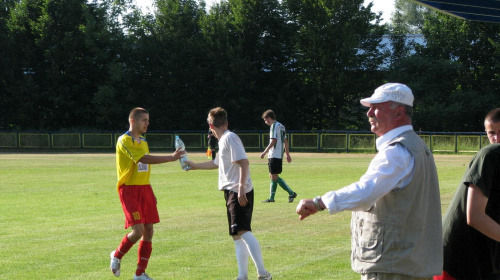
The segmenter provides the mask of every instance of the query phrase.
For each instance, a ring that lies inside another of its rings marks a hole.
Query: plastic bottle
[[[190,169],[190,166],[184,162],[188,161],[188,158],[187,153],[186,153],[182,155],[179,160],[181,165],[182,169],[186,171]],[[183,142],[179,137],[180,136],[176,135],[175,140],[175,146],[176,150],[180,148],[181,151],[185,151],[185,146]]]

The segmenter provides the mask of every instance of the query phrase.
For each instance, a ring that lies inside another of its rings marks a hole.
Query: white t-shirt
[[[277,140],[274,146],[269,150],[268,154],[268,158],[276,158],[281,159],[283,158],[284,150],[284,142],[287,137],[285,129],[285,126],[277,121],[275,121],[270,127],[270,140],[274,139],[278,139]]]
[[[218,141],[219,151],[214,161],[215,164],[219,166],[219,179],[218,186],[219,190],[229,190],[237,193],[240,179],[240,165],[234,162],[243,159],[247,159],[245,150],[240,138],[235,133],[228,131],[227,129]],[[249,170],[245,188],[246,193],[250,192],[253,188]]]

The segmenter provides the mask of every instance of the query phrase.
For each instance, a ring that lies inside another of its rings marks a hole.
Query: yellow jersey
[[[150,165],[142,163],[138,161],[145,155],[149,154],[149,148],[146,139],[141,136],[141,141],[139,143],[133,139],[128,131],[118,138],[116,146],[116,156],[117,178],[117,188],[123,185],[150,185]]]

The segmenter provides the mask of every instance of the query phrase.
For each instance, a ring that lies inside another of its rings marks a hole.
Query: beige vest
[[[415,158],[414,168],[415,172],[410,184],[402,189],[394,190],[380,199],[367,211],[353,211],[351,224],[352,244],[351,261],[352,269],[359,273],[370,273],[374,272],[403,274],[418,277],[428,277],[442,273],[443,264],[441,208],[438,178],[432,153],[418,135],[413,131],[408,131],[391,140],[390,145],[400,144],[405,146]]]

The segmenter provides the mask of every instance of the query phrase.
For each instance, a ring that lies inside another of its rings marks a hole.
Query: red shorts
[[[134,185],[130,186],[126,185],[122,185],[119,189],[119,193],[120,199],[125,216],[125,229],[136,224],[143,224],[158,223],[160,220],[156,204],[156,198],[150,185]]]

